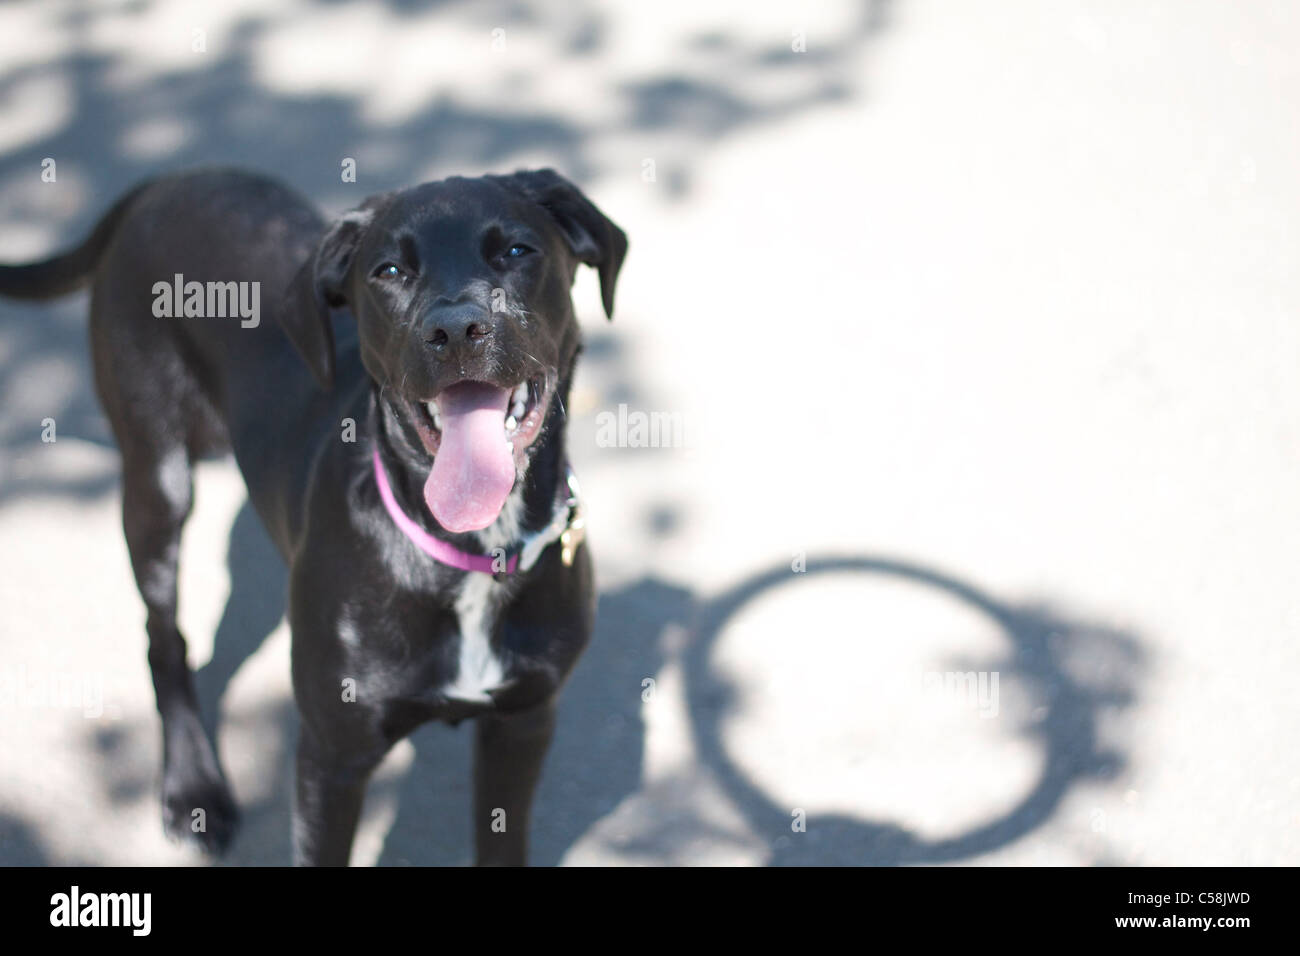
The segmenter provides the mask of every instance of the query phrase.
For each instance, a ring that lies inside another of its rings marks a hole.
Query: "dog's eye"
[[[496,251],[490,252],[488,260],[493,267],[499,270],[506,270],[510,268],[512,261],[516,261],[528,256],[536,254],[537,250],[526,244],[517,242],[506,246],[498,246]]]
[[[405,272],[398,266],[390,262],[386,262],[377,267],[372,274],[374,278],[394,280],[399,280],[405,278]]]

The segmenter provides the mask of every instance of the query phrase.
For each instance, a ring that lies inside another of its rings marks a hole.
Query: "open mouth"
[[[482,381],[462,381],[441,390],[431,399],[411,402],[411,414],[422,443],[435,460],[424,489],[426,504],[436,520],[447,530],[457,533],[484,529],[496,520],[526,459],[528,449],[540,433],[545,413],[545,388],[540,380],[527,380],[509,388]]]
[[[410,401],[411,412],[424,445],[431,455],[436,454],[441,443],[443,428],[441,403],[447,400],[448,395],[466,386],[489,388],[508,394],[501,423],[504,437],[520,453],[526,450],[537,437],[544,417],[541,401],[544,385],[539,379],[521,382],[509,391],[484,382],[462,382],[445,389],[433,399],[425,401]]]

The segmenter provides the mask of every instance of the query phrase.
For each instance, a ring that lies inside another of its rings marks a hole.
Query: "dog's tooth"
[[[507,431],[514,431],[517,427],[517,418],[513,415],[509,415],[505,420],[505,427]]]
[[[525,410],[525,404],[521,401],[515,403],[511,409],[512,416],[517,419],[523,419],[526,408]]]
[[[512,397],[512,401],[517,404],[526,402],[528,395],[528,386],[527,381],[519,384],[514,391]]]

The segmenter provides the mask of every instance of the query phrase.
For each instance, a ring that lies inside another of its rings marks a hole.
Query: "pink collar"
[[[466,571],[512,574],[518,563],[518,552],[503,561],[504,556],[476,555],[464,552],[429,534],[407,515],[397,502],[381,462],[377,448],[372,448],[372,456],[376,480],[383,503],[393,521],[416,546],[440,563]]]
[[[457,569],[499,575],[508,575],[529,570],[546,547],[558,539],[564,544],[563,559],[566,567],[571,563],[574,550],[581,544],[584,524],[581,514],[576,481],[571,470],[567,472],[565,487],[568,493],[557,497],[555,512],[551,522],[544,528],[528,536],[519,547],[511,551],[500,549],[492,555],[477,555],[464,552],[429,534],[405,513],[397,502],[381,462],[377,448],[372,446],[372,458],[375,477],[384,506],[396,525],[418,548],[438,562]]]

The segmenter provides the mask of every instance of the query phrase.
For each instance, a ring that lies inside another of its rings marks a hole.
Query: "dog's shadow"
[[[209,662],[196,671],[195,677],[204,723],[210,733],[215,730],[218,710],[227,688],[242,664],[259,649],[262,643],[280,623],[285,612],[287,589],[287,571],[251,504],[245,500],[231,527],[227,557],[230,592],[214,637],[213,652]]]
[[[534,807],[531,863],[557,865],[582,837],[630,796],[642,793],[645,740],[641,689],[665,665],[665,634],[671,627],[681,633],[690,729],[696,755],[767,849],[771,864],[947,863],[984,854],[1016,841],[1046,822],[1076,783],[1114,777],[1126,755],[1102,743],[1098,729],[1106,713],[1132,705],[1143,663],[1142,646],[1130,635],[1075,619],[1040,606],[1011,606],[957,578],[920,565],[882,557],[808,558],[806,576],[843,573],[900,578],[937,590],[991,617],[1006,638],[1005,652],[995,659],[970,663],[969,669],[996,671],[1021,681],[1046,702],[1041,719],[1025,729],[1045,752],[1040,777],[1009,810],[948,839],[925,841],[893,823],[832,815],[808,818],[806,834],[791,836],[789,810],[779,806],[731,760],[720,732],[737,690],[710,664],[710,649],[736,612],[765,592],[800,581],[787,565],[751,576],[712,600],[698,600],[687,590],[649,577],[601,594],[595,635],[562,695],[558,730]],[[396,814],[377,857],[379,865],[442,865],[471,863],[470,724],[455,728],[431,723],[411,735],[416,757],[405,775],[380,775],[369,791],[371,801],[397,802]],[[245,505],[232,526],[229,554],[231,594],[217,632],[212,660],[196,674],[205,719],[212,721],[231,679],[282,619],[286,573],[250,505]],[[227,863],[282,863],[288,861],[292,755],[297,726],[290,700],[265,708],[259,717],[277,724],[279,775],[262,800],[243,807],[243,824]],[[674,807],[619,844],[642,860],[668,859],[683,833],[708,836],[709,826]]]

